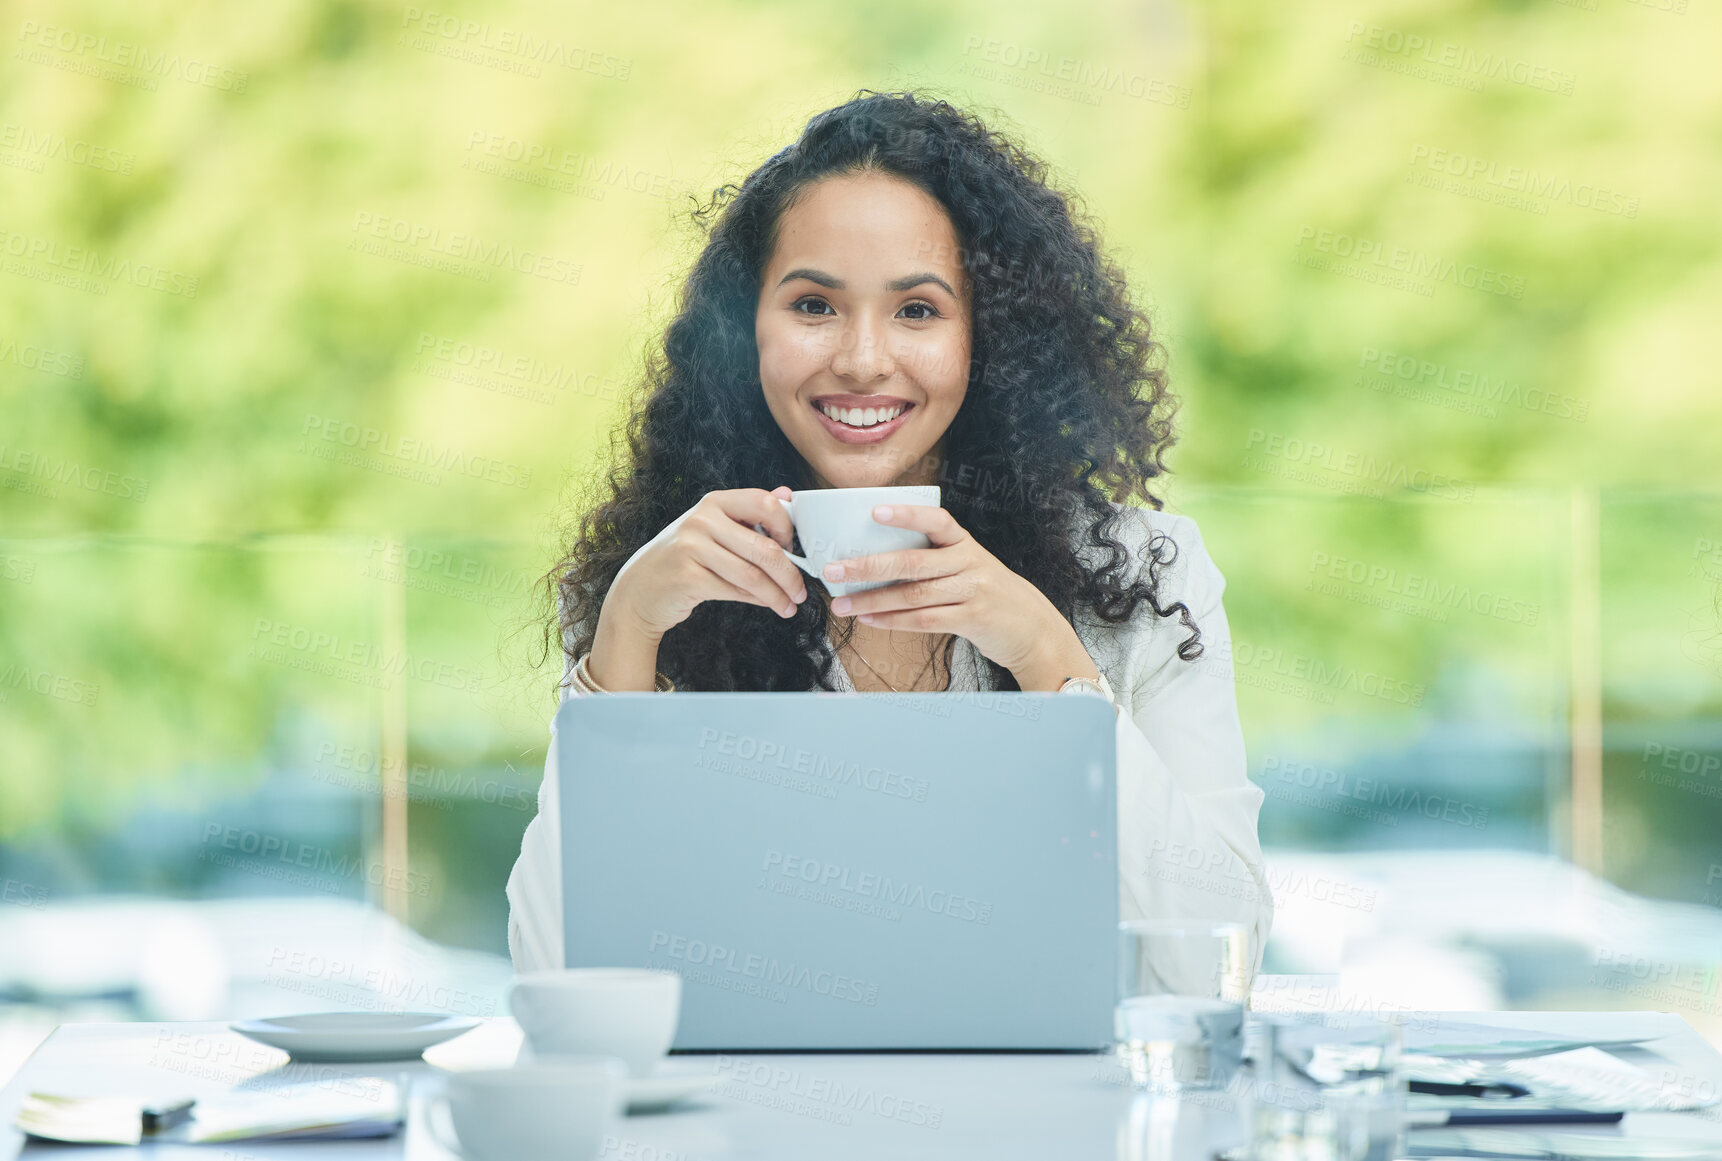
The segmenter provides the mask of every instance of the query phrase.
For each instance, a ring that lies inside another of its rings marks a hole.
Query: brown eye
[[[811,305],[829,308],[829,303],[820,298],[809,296],[798,300],[791,305],[792,311],[807,314],[822,315],[824,312],[810,312],[800,310],[805,305]]]
[[[938,316],[938,311],[926,302],[913,302],[905,305],[901,310],[905,311],[918,310],[928,312],[921,315],[910,316],[912,321],[924,321]]]

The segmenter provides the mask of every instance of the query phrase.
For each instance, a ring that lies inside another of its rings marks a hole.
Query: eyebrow
[[[899,292],[908,290],[920,285],[930,283],[938,285],[954,298],[960,297],[944,279],[930,272],[920,272],[890,281],[885,285],[888,291]],[[808,268],[797,268],[787,273],[779,282],[779,287],[796,279],[806,279],[829,289],[845,289],[847,285],[843,281],[821,271]]]

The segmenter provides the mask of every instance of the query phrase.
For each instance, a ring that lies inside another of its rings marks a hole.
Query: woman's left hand
[[[976,541],[945,508],[927,505],[900,505],[874,508],[876,522],[923,532],[931,542],[930,548],[899,550],[832,562],[825,569],[826,579],[845,582],[894,581],[891,585],[832,600],[833,614],[858,616],[863,623],[888,630],[953,634],[969,639],[983,655],[1012,672],[1022,690],[1055,690],[1067,676],[1097,676],[1099,672],[1071,625],[1032,583],[1008,568]]]

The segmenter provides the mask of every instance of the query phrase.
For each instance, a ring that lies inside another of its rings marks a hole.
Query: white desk
[[[1244,1136],[1239,1100],[1225,1093],[1159,1100],[1133,1092],[1109,1058],[1065,1055],[748,1055],[733,1057],[694,1056],[723,1070],[729,1079],[711,1094],[669,1113],[625,1117],[602,1156],[604,1161],[717,1161],[728,1158],[985,1158],[992,1161],[1096,1158],[1206,1160]],[[0,1096],[0,1159],[18,1156],[23,1141],[9,1126],[26,1092],[34,1088],[79,1095],[211,1095],[258,1077],[343,1082],[513,1063],[521,1038],[511,1019],[499,1018],[407,1065],[286,1065],[286,1055],[226,1031],[223,1023],[63,1025],[40,1047]],[[1454,1020],[1561,1033],[1656,1034],[1656,1041],[1625,1054],[1675,1084],[1712,1092],[1722,1085],[1722,1059],[1676,1015],[1617,1013],[1442,1013]],[[29,1149],[25,1154],[69,1161],[137,1155],[206,1161],[251,1161],[315,1157],[447,1161],[422,1128],[422,1106],[416,1098],[406,1134],[384,1141],[266,1144]],[[1713,1140],[1722,1158],[1722,1116],[1714,1109],[1693,1113],[1630,1114],[1615,1135]]]

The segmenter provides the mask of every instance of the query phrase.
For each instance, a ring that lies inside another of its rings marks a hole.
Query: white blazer
[[[1140,565],[1151,533],[1164,532],[1177,548],[1175,563],[1163,569],[1158,598],[1163,608],[1183,600],[1201,630],[1202,658],[1192,663],[1177,658],[1177,647],[1189,634],[1177,616],[1163,619],[1141,604],[1129,622],[1115,626],[1082,614],[1073,626],[1115,693],[1120,919],[1179,918],[1240,921],[1253,933],[1253,975],[1259,968],[1274,913],[1256,828],[1263,791],[1249,780],[1235,697],[1229,628],[1220,600],[1225,583],[1191,518],[1131,506],[1115,535]],[[559,833],[559,774],[554,719],[537,815],[529,824],[506,889],[510,907],[507,942],[518,972],[564,966]],[[951,690],[980,690],[983,658],[968,640],[959,637],[953,646]],[[840,661],[835,668],[840,689],[854,689]],[[1103,550],[1079,549],[1093,567]],[[566,684],[561,699],[582,695]]]

